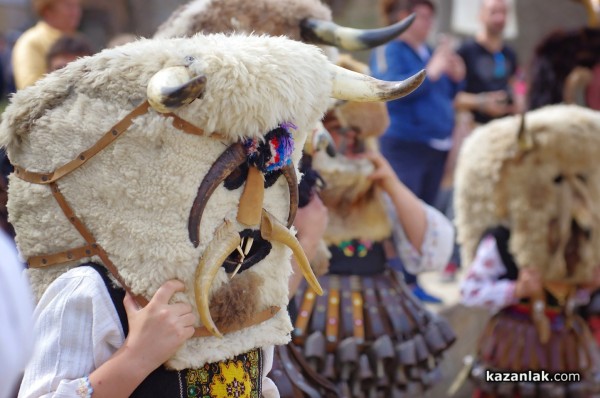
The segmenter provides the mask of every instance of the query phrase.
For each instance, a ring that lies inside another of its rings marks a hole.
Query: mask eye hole
[[[564,179],[564,176],[561,174],[560,174],[553,178],[553,180],[554,184],[558,185],[561,184]]]
[[[272,171],[265,173],[265,185],[264,183],[265,188],[268,188],[272,186],[282,174],[282,170],[274,170],[276,171]]]
[[[235,190],[243,185],[247,178],[249,168],[247,163],[245,161],[231,173],[224,181],[224,187],[229,190]]]
[[[224,181],[224,187],[231,191],[235,190],[241,187],[245,182],[247,178],[249,167],[247,163],[243,163],[230,174]],[[281,170],[278,170],[265,173],[265,188],[268,188],[273,185],[282,174]]]

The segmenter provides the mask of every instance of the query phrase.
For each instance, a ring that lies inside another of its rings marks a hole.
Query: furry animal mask
[[[389,124],[388,112],[384,103],[369,103],[353,101],[345,101],[339,103],[326,114],[323,122],[325,127],[331,135],[331,145],[336,151],[326,151],[324,145],[316,143],[311,146],[317,149],[313,156],[313,165],[326,180],[326,185],[321,194],[323,201],[329,209],[330,219],[324,239],[330,244],[338,244],[343,241],[360,237],[377,241],[387,238],[391,235],[392,227],[378,187],[368,177],[374,170],[373,164],[367,159],[353,156],[368,150],[378,150],[377,138],[385,132]],[[367,66],[347,55],[342,55],[338,61],[339,66],[358,73],[371,74]]]
[[[600,150],[600,113],[573,105],[555,105],[528,112],[525,117],[524,129],[520,130],[521,116],[499,119],[479,128],[465,141],[458,159],[455,190],[456,222],[462,258],[467,265],[472,261],[478,243],[486,229],[500,225],[508,227],[511,232],[509,250],[520,266],[538,266],[547,281],[559,280],[580,283],[590,280],[592,268],[600,264],[600,171],[597,166],[597,157]]]
[[[143,300],[149,299],[166,280],[176,278],[185,282],[187,290],[174,296],[176,301],[189,302],[200,317],[198,328],[207,332],[187,341],[167,364],[176,369],[199,366],[233,356],[256,347],[287,343],[292,326],[285,308],[288,302],[287,282],[291,272],[290,249],[305,266],[305,276],[319,287],[298,244],[286,226],[293,218],[296,189],[288,174],[295,173],[306,135],[325,112],[331,96],[342,99],[385,100],[407,94],[423,80],[423,73],[405,82],[387,84],[364,76],[352,75],[330,63],[318,48],[288,39],[217,34],[190,38],[142,40],[78,60],[14,95],[0,126],[0,145],[5,146],[18,174],[11,177],[8,208],[20,251],[30,262],[30,281],[38,297],[56,277],[90,258],[107,266],[121,285]],[[267,315],[255,323],[258,314]]]
[[[274,36],[286,36],[292,39],[309,43],[337,47],[348,51],[365,50],[382,44],[395,38],[410,26],[414,18],[412,16],[389,27],[367,30],[355,29],[339,26],[332,22],[331,10],[319,0],[259,0],[251,1],[229,0],[193,0],[179,7],[158,29],[155,38],[180,37],[191,36],[197,33],[222,33],[230,32],[268,34]],[[330,58],[334,60],[337,53],[330,50]]]

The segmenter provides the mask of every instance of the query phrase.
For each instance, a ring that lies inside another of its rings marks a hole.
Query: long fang
[[[230,278],[230,280],[233,279],[233,278],[238,272],[241,267],[241,266],[243,262],[243,258],[238,264],[234,271],[233,272]]]
[[[254,238],[252,237],[248,237],[245,242],[241,243],[244,245],[244,255],[248,255],[249,252],[253,244]]]

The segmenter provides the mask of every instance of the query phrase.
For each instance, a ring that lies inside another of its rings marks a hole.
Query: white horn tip
[[[175,66],[162,69],[155,73],[148,82],[147,89],[147,98],[152,108],[161,113],[168,113],[172,111],[165,103],[167,96],[166,89],[180,86],[190,80],[190,74],[187,68],[183,66]]]

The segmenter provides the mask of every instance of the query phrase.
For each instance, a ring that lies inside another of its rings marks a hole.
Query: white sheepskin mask
[[[192,337],[167,364],[173,369],[194,368],[267,345],[288,343],[292,327],[287,312],[291,249],[277,240],[261,240],[252,227],[239,222],[238,208],[246,186],[243,167],[214,188],[207,200],[198,196],[199,187],[216,160],[237,142],[251,155],[257,146],[280,142],[264,136],[275,130],[290,134],[287,149],[292,169],[296,171],[307,132],[320,120],[329,103],[332,86],[328,60],[318,48],[284,38],[216,34],[189,38],[141,40],[76,61],[15,95],[0,124],[0,144],[6,147],[12,164],[33,173],[50,173],[79,157],[131,111],[147,100],[147,84],[159,70],[182,67],[192,77],[204,76],[202,93],[175,108],[158,111],[151,107],[131,120],[131,125],[104,149],[55,183],[67,203],[109,257],[131,292],[149,299],[166,280],[175,278],[184,281],[187,291],[175,295],[174,300],[190,303],[197,312],[197,270],[205,254],[220,251],[210,246],[223,234],[255,237],[247,256],[257,261],[242,264],[233,278],[235,262],[215,268],[206,296],[210,303],[210,314],[217,327],[243,315],[250,305],[255,312],[281,309],[267,320],[220,336]],[[13,175],[10,182],[9,206],[10,219],[17,233],[16,241],[24,258],[47,255],[85,246],[86,241],[61,210],[48,185],[31,183]],[[257,205],[261,223],[269,223],[267,235],[289,222],[291,189],[283,175],[260,173],[258,178],[265,178],[264,198]],[[38,298],[56,277],[90,258],[27,271]],[[204,135],[188,134],[175,126],[180,119],[204,131]],[[194,204],[204,199],[201,221],[190,217]],[[195,244],[191,238],[191,224],[197,229]],[[232,299],[231,306],[214,305]],[[177,121],[167,111],[175,113]],[[96,255],[92,260],[102,262]]]

